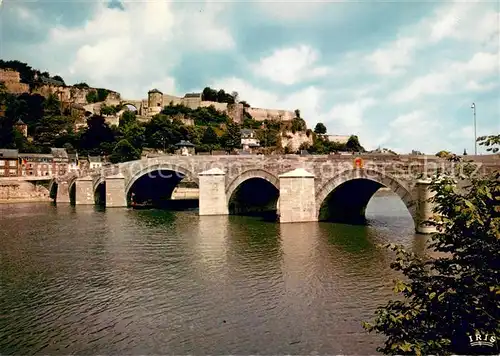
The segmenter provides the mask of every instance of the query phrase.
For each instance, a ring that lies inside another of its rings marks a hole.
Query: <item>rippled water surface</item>
[[[394,274],[389,267],[391,255],[376,245],[384,241],[401,242],[415,250],[422,250],[423,236],[414,236],[412,220],[402,204],[396,197],[374,197],[367,210],[370,226],[354,226],[325,223],[283,224],[264,222],[256,218],[232,216],[198,217],[196,212],[142,211],[88,207],[55,206],[43,204],[0,205],[0,354],[229,354],[373,354],[381,337],[363,332],[361,322],[372,318],[374,309],[392,296],[391,283]]]

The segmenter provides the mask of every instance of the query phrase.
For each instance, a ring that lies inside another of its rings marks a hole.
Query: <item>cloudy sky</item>
[[[347,0],[326,2],[279,1],[209,1],[205,2],[157,0],[113,1],[87,0],[3,0],[0,10],[0,58],[22,60],[37,68],[61,75],[67,83],[86,81],[89,85],[112,89],[131,99],[145,98],[148,90],[155,87],[166,93],[181,95],[208,86],[239,92],[241,98],[255,107],[300,110],[310,127],[323,121],[331,134],[356,134],[367,148],[387,147],[403,153],[416,149],[432,154],[443,148],[462,154],[464,148],[473,153],[473,119],[471,103],[476,102],[478,135],[500,133],[500,1],[463,2],[425,1],[376,2]]]

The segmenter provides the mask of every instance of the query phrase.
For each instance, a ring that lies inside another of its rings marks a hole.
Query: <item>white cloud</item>
[[[254,4],[260,11],[276,20],[287,22],[302,20],[310,20],[323,9],[325,4],[328,4],[328,1],[316,1],[312,2],[306,1],[295,2],[287,1],[255,1]]]
[[[303,116],[310,126],[315,123],[320,114],[320,105],[324,94],[323,91],[313,86],[306,87],[300,90],[284,95],[279,95],[276,93],[258,88],[240,78],[232,77],[219,79],[211,83],[211,87],[220,88],[231,88],[238,92],[240,97],[254,107],[274,109],[291,110],[300,109],[302,118]]]
[[[127,2],[123,4],[124,10],[108,7],[102,2],[95,4],[93,14],[83,27],[70,28],[59,25],[52,28],[46,42],[42,44],[38,50],[48,59],[55,53],[66,53],[70,56],[60,58],[50,63],[50,71],[59,73],[68,81],[88,81],[91,85],[111,88],[120,92],[125,97],[140,98],[144,96],[143,89],[157,83],[159,78],[166,78],[168,88],[158,88],[165,91],[171,89],[170,71],[179,62],[186,51],[215,51],[232,49],[235,45],[229,30],[216,20],[218,13],[224,9],[220,4],[210,3],[202,5],[201,10],[194,12],[187,8],[174,8],[171,1],[150,1],[146,2]]]
[[[364,99],[353,100],[355,101],[337,104],[331,108],[331,110],[326,114],[327,119],[334,121],[338,125],[343,128],[351,130],[359,128],[363,123],[363,115],[367,109],[373,106],[377,103],[375,99],[371,98],[362,98]]]
[[[393,74],[402,74],[416,61],[415,56],[429,46],[444,40],[449,39],[461,41],[462,46],[467,42],[482,46],[483,50],[498,52],[498,39],[500,35],[500,14],[491,7],[476,1],[463,2],[455,1],[450,3],[446,3],[437,8],[433,15],[413,25],[403,28],[397,39],[376,49],[364,57],[374,73],[382,75]]]
[[[316,66],[319,56],[318,52],[310,47],[305,45],[300,46],[275,50],[269,57],[262,58],[258,64],[252,66],[255,74],[259,76],[264,77],[276,82],[287,85],[291,85],[309,79],[318,78],[328,73],[329,68],[321,66]]]
[[[405,71],[405,69],[413,63],[413,58],[414,52],[417,48],[418,42],[415,38],[401,38],[391,43],[387,46],[376,50],[372,53],[366,56],[365,59],[373,66],[372,70],[377,74],[385,75],[386,74],[399,74]]]
[[[396,102],[406,102],[418,99],[425,95],[439,95],[451,93],[459,93],[468,90],[474,90],[474,91],[490,89],[498,84],[500,69],[499,54],[480,52],[474,55],[469,61],[463,62],[454,62],[442,64],[443,68],[413,79],[408,86],[396,91],[389,97]],[[496,83],[491,83],[491,80],[496,81]]]

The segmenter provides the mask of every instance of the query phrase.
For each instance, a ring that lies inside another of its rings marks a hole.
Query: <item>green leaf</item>
[[[430,300],[432,300],[436,295],[436,293],[434,292],[430,293],[429,296]]]

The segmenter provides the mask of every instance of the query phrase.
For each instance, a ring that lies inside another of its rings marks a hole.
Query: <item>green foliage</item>
[[[105,101],[110,91],[106,89],[100,88],[96,89],[91,89],[86,95],[86,99],[88,103],[94,103],[101,102]]]
[[[176,105],[169,104],[167,107],[166,105],[160,114],[166,115],[172,118],[179,117],[190,118],[194,120],[195,125],[199,126],[218,125],[230,122],[231,120],[226,114],[222,112],[217,110],[214,106],[205,107],[201,107],[193,110],[185,106],[180,104]]]
[[[98,101],[97,92],[94,90],[90,90],[86,95],[86,99],[87,103],[96,103]]]
[[[450,152],[445,150],[442,150],[438,152],[437,151],[436,156],[442,158],[446,158],[450,156],[451,154]]]
[[[154,116],[150,122],[145,125],[145,133],[147,138],[148,148],[169,149],[172,153],[175,148],[175,144],[184,139],[186,139],[177,122],[174,122],[171,117],[163,114],[159,114]]]
[[[273,120],[265,120],[264,123],[264,128],[256,131],[256,135],[259,140],[262,147],[275,147],[278,145],[279,137],[281,129],[281,123],[277,121]]]
[[[234,104],[235,103],[235,99],[232,94],[226,93],[222,88],[218,91],[209,87],[205,87],[202,93],[202,100],[205,101],[210,101],[222,103]]]
[[[319,134],[325,134],[327,133],[327,129],[325,125],[322,123],[317,123],[314,129],[314,133]]]
[[[291,123],[291,130],[294,134],[297,132],[301,131],[305,131],[307,127],[305,120],[300,118],[301,117],[297,117],[293,119]]]
[[[80,133],[80,148],[86,153],[92,155],[109,155],[113,149],[115,140],[115,132],[111,129],[102,116],[94,115],[87,120],[87,128]]]
[[[112,106],[114,105],[109,106],[104,104],[104,105],[101,106],[100,111],[101,115],[115,115],[121,110],[120,106]]]
[[[227,130],[222,139],[223,144],[224,142],[224,147],[229,150],[231,150],[242,147],[241,146],[241,129],[239,124],[232,122],[227,125]]]
[[[109,158],[112,163],[116,163],[130,161],[140,159],[141,155],[139,151],[134,148],[126,139],[122,139],[117,143],[112,152]]]
[[[477,142],[479,142],[479,144],[484,146],[487,147],[486,151],[494,153],[498,153],[500,149],[500,135],[492,135],[490,136],[482,136],[478,138],[477,137]]]
[[[433,256],[419,256],[405,250],[402,246],[390,244],[386,247],[396,252],[396,259],[390,266],[405,276],[405,281],[395,281],[394,290],[401,298],[389,301],[386,305],[377,309],[374,323],[364,323],[364,328],[369,331],[384,334],[386,338],[384,345],[376,350],[385,354],[467,354],[468,335],[477,331],[498,336],[500,332],[500,249],[500,172],[495,172],[490,175],[474,174],[476,168],[470,163],[462,163],[458,165],[460,181],[465,185],[460,189],[454,189],[459,182],[454,177],[443,175],[434,178],[430,188],[435,194],[432,200],[436,207],[434,211],[437,216],[430,223],[436,225],[438,232],[432,236],[427,247],[433,251]],[[490,143],[496,137],[489,137]]]
[[[257,121],[250,118],[245,117],[242,124],[242,128],[254,129],[258,129],[261,127],[261,123]]]
[[[57,75],[56,75],[52,77],[52,79],[62,82],[64,86],[66,85],[64,80],[61,76]]]
[[[17,60],[9,61],[5,61],[0,59],[0,69],[11,69],[19,72],[20,74],[21,82],[28,84],[30,84],[34,81],[34,77],[36,73],[40,74],[40,72],[34,69],[25,63]]]
[[[365,150],[361,145],[357,136],[355,135],[351,135],[346,144],[345,145],[345,146],[348,151],[355,152],[365,152]]]
[[[72,86],[79,89],[89,89],[90,87],[87,83],[83,82],[75,84]]]
[[[204,144],[210,145],[214,145],[218,143],[218,137],[216,133],[213,129],[213,128],[209,126],[209,127],[206,128],[203,135],[202,142]]]

